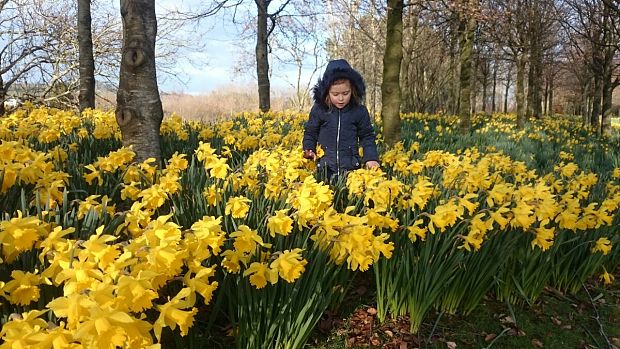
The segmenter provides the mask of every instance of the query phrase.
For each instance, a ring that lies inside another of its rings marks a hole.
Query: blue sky
[[[221,12],[214,16],[204,19],[200,27],[196,31],[188,33],[187,44],[200,43],[205,47],[201,52],[184,52],[184,59],[180,59],[174,69],[184,83],[174,79],[160,79],[160,90],[167,92],[183,92],[191,94],[198,94],[207,93],[221,87],[229,87],[236,84],[244,86],[256,86],[254,67],[249,68],[249,72],[241,74],[235,72],[235,66],[239,64],[242,53],[240,46],[245,45],[247,51],[253,54],[255,39],[252,37],[244,41],[240,39],[241,34],[239,29],[232,23],[232,14]],[[270,64],[274,73],[271,79],[272,90],[285,90],[290,88],[296,77],[295,67],[288,67],[277,64],[274,57],[270,55]],[[157,2],[158,9],[197,5],[202,2],[195,0],[187,0],[181,1],[163,0]],[[307,70],[302,75],[302,80],[316,80]],[[238,19],[244,15],[237,12]],[[193,65],[189,64],[189,60],[197,63]],[[253,7],[254,1],[248,2]],[[246,60],[255,58],[249,56]],[[250,6],[249,11],[255,10]],[[250,62],[244,64],[249,66]]]

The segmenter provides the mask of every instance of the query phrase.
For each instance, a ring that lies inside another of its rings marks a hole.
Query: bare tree
[[[526,30],[528,17],[527,4],[528,0],[490,0],[489,6],[493,14],[490,18],[490,32],[495,42],[499,43],[506,54],[515,64],[516,70],[516,88],[515,92],[517,115],[517,128],[524,128],[526,120],[525,105],[525,78],[527,62],[528,39]]]
[[[607,136],[611,131],[611,115],[613,90],[620,85],[620,78],[617,71],[620,60],[618,56],[620,45],[620,38],[616,13],[617,4],[603,0],[585,0],[581,1],[569,0],[564,0],[566,18],[563,23],[571,33],[573,46],[580,55],[586,55],[591,74],[590,102],[591,106],[588,110],[590,124],[602,134]]]
[[[123,23],[123,43],[119,85],[117,96],[116,118],[122,133],[124,146],[131,146],[136,153],[136,161],[140,162],[153,156],[161,164],[160,137],[159,129],[163,118],[163,112],[158,88],[155,61],[155,46],[157,30],[157,23],[155,11],[155,0],[121,0],[121,12]]]
[[[256,68],[258,83],[259,103],[259,107],[262,112],[267,112],[270,108],[270,89],[268,47],[269,41],[269,37],[274,30],[279,16],[290,2],[290,0],[284,1],[277,10],[271,13],[269,11],[269,6],[273,0],[255,0],[257,11],[257,33],[255,55],[256,53]]]
[[[0,32],[2,32],[2,39],[0,43],[0,115],[4,115],[4,101],[10,88],[17,82],[24,79],[29,72],[49,60],[46,50],[52,43],[45,30],[46,24],[38,15],[40,11],[40,6],[8,0],[1,0],[0,5]]]
[[[475,0],[462,0],[465,6],[460,15],[460,26],[459,28],[461,37],[460,40],[460,107],[459,111],[460,123],[460,129],[462,133],[469,132],[471,125],[471,95],[472,73],[472,53],[474,45],[474,35],[477,24],[473,11],[466,9],[473,5]]]
[[[289,15],[280,17],[279,23],[273,36],[272,49],[278,53],[274,55],[276,62],[285,67],[293,67],[295,71],[294,80],[288,82],[294,93],[291,102],[300,111],[306,109],[310,100],[310,89],[319,71],[326,63],[326,59],[319,30],[319,22],[315,10],[311,8],[298,8],[294,11],[300,15]],[[309,72],[309,76],[304,76],[304,72]],[[290,78],[290,73],[282,78]],[[299,4],[291,3],[295,8]],[[275,71],[273,75],[281,75]]]

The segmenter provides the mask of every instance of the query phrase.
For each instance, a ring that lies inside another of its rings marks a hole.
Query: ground
[[[490,294],[473,313],[467,316],[430,313],[418,334],[411,334],[407,317],[392,319],[382,324],[378,322],[374,305],[365,301],[372,301],[372,279],[357,280],[347,299],[347,303],[342,306],[337,315],[333,312],[327,313],[323,318],[309,344],[309,348],[320,349],[361,348],[409,349],[414,348],[499,348],[503,349],[518,348],[600,348],[615,349],[620,348],[620,270],[614,284],[605,286],[598,280],[594,279],[589,282],[575,295],[566,294],[551,288],[546,289],[541,297],[533,304],[508,304],[497,300]]]

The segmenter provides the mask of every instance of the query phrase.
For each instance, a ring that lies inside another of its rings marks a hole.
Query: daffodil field
[[[457,117],[433,115],[403,115],[403,142],[388,150],[380,142],[382,170],[358,170],[330,185],[318,180],[315,164],[301,156],[301,140],[307,115],[283,112],[263,114],[245,113],[211,124],[185,121],[174,115],[161,124],[163,167],[150,160],[136,164],[132,150],[121,147],[120,134],[113,112],[88,111],[79,116],[75,112],[26,106],[0,119],[0,258],[0,292],[2,323],[0,348],[190,348],[217,347],[224,327],[238,348],[302,348],[325,311],[341,302],[356,273],[374,273],[379,319],[408,314],[412,331],[416,331],[430,310],[465,314],[474,311],[485,294],[510,302],[534,302],[547,286],[574,293],[592,276],[610,284],[620,263],[620,149],[617,136],[603,141],[569,117],[532,121],[525,130],[517,130],[514,115],[476,116],[471,134],[460,135]]]

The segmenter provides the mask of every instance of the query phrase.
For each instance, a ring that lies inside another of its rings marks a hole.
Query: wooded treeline
[[[521,124],[529,117],[538,117],[560,113],[583,115],[585,121],[604,133],[610,132],[610,117],[617,109],[612,102],[612,92],[620,84],[620,2],[612,0],[462,0],[458,1],[406,1],[403,16],[403,57],[401,68],[402,112],[443,112],[458,115],[463,104],[470,104],[468,108],[472,113],[517,112]],[[382,82],[382,58],[385,42],[386,13],[385,3],[375,0],[361,0],[357,1],[333,0],[334,12],[342,13],[340,30],[329,41],[328,51],[331,56],[345,57],[361,70],[369,83],[367,102],[372,109],[378,110],[381,102],[379,90]],[[462,80],[463,68],[471,59],[471,79]],[[471,54],[467,53],[468,36],[472,38]],[[470,94],[470,101],[465,101],[464,96]]]
[[[218,0],[199,2],[182,10],[176,6],[154,16],[157,6],[153,0],[120,0],[120,12],[100,1],[1,0],[0,5],[0,101],[18,85],[29,99],[66,106],[93,107],[97,88],[94,82],[118,85],[119,124],[140,119],[141,104],[135,100],[159,100],[157,77],[172,76],[181,50],[200,50],[201,40],[185,41],[175,34],[214,18],[236,24],[253,48],[239,68],[255,74],[261,111],[270,110],[270,79],[279,72],[273,64],[295,66],[297,74],[287,77],[295,91],[295,99],[300,108],[307,108],[310,88],[328,59],[345,58],[364,76],[368,85],[366,103],[371,111],[382,114],[388,144],[398,140],[398,112],[455,113],[461,116],[461,130],[468,132],[470,114],[516,111],[518,127],[523,127],[528,118],[560,113],[582,115],[583,122],[593,126],[601,135],[609,134],[614,111],[613,92],[620,83],[620,0],[445,0],[433,1],[411,0],[283,0]],[[124,86],[149,86],[149,96],[128,92]],[[145,81],[123,82],[123,72],[133,79],[142,75]],[[310,78],[302,82],[302,70],[312,70]],[[135,9],[136,16],[126,17],[127,9]],[[148,48],[154,39],[158,49]]]

